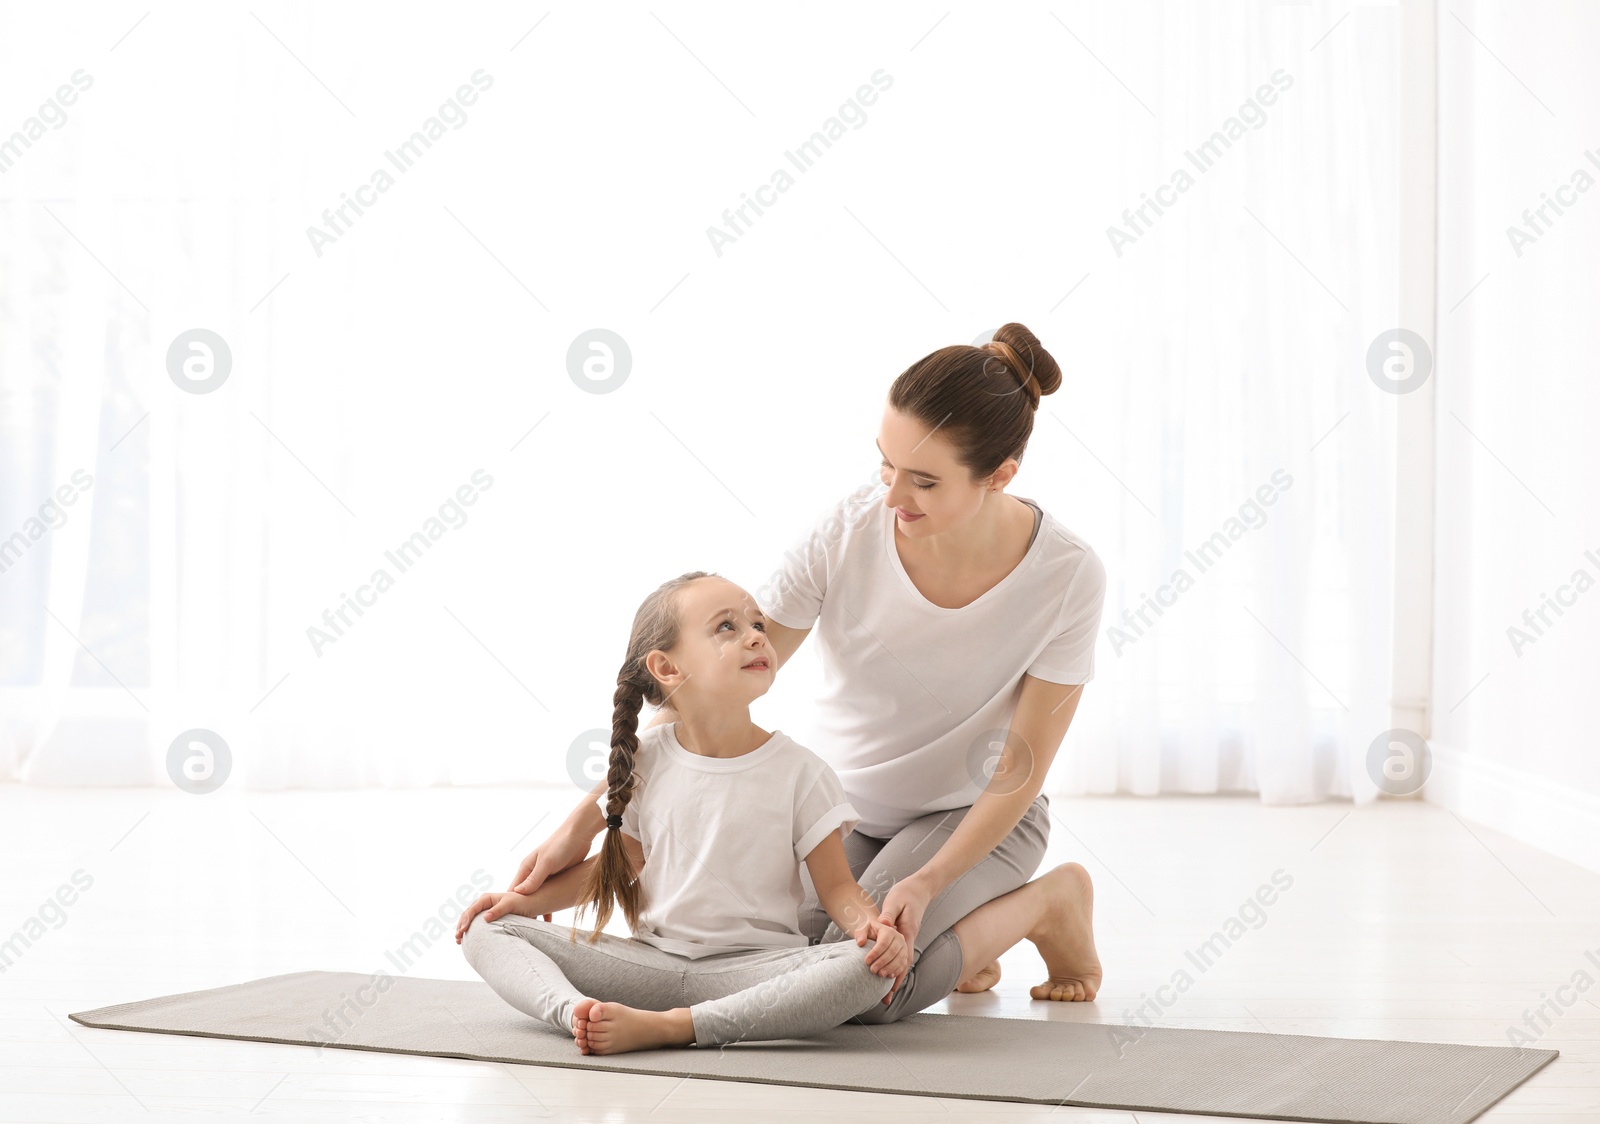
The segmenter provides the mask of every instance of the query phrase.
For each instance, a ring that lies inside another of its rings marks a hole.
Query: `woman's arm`
[[[546,915],[575,906],[582,888],[599,856],[594,855],[548,878],[526,898],[528,915]]]
[[[676,722],[679,717],[670,703],[659,709],[649,722],[642,729],[648,729],[666,722]],[[596,793],[603,793],[605,789],[603,781]]]
[[[768,616],[765,621],[767,635],[773,646],[776,654],[777,664],[774,668],[774,675],[786,663],[812,629],[808,627],[803,629],[792,628],[779,624]]]
[[[485,920],[491,922],[511,913],[534,918],[541,916],[550,922],[552,913],[576,905],[593,864],[600,858],[597,854],[553,876],[531,894],[524,895],[515,892],[485,893],[466,907],[459,919],[455,936],[458,944],[476,914],[485,913]],[[623,841],[635,878],[641,877],[645,862],[641,841],[623,832]]]
[[[551,877],[528,897],[530,911],[535,914],[548,914],[575,906],[591,869],[599,859],[598,853]],[[623,831],[622,837],[625,848],[632,863],[635,879],[641,875],[645,862],[641,842]]]
[[[607,781],[602,778],[580,802],[547,840],[523,859],[511,884],[510,891],[530,896],[549,880],[580,863],[587,854],[595,838],[605,827],[605,814],[599,803],[607,790]],[[678,716],[670,707],[664,707],[643,727],[647,729],[663,722],[676,721]]]
[[[587,854],[594,838],[605,825],[605,817],[595,801],[606,791],[606,783],[603,779],[574,809],[549,837],[522,860],[510,886],[510,892],[532,894],[550,878],[582,861]]]
[[[882,913],[899,927],[913,945],[925,905],[985,857],[1011,832],[1041,791],[1047,774],[1075,712],[1085,684],[1059,684],[1025,674],[1005,750],[989,784],[941,848],[915,873],[899,881],[886,897]]]
[[[528,896],[530,914],[551,914],[560,909],[570,909],[577,904],[589,879],[589,872],[600,859],[600,854],[596,853],[577,865],[566,868]],[[634,868],[634,877],[640,877],[645,871],[645,846],[624,831],[622,835],[622,847]]]

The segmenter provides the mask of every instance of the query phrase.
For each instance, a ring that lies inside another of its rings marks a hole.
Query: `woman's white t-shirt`
[[[896,547],[895,513],[884,504],[886,485],[865,485],[833,506],[787,554],[775,580],[759,595],[768,616],[786,627],[812,628],[823,671],[823,686],[800,736],[837,771],[865,835],[888,838],[922,815],[972,805],[985,788],[1011,720],[1023,674],[1062,684],[1086,683],[1094,677],[1094,652],[1105,589],[1104,565],[1088,544],[1035,505],[1043,517],[1024,558],[1006,577],[976,600],[960,608],[940,607],[925,599],[907,574]]]
[[[847,835],[859,821],[836,775],[822,759],[778,729],[756,750],[733,758],[713,758],[691,753],[677,739],[673,722],[642,729],[634,764],[637,785],[622,818],[622,830],[640,841],[646,860],[641,879],[644,902],[634,938],[693,959],[738,948],[806,947],[810,941],[799,929],[799,908],[804,899],[799,864],[832,831]]]

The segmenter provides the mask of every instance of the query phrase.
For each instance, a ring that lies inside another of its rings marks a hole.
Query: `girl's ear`
[[[644,657],[644,666],[648,673],[668,692],[682,682],[684,675],[670,657],[657,648]]]

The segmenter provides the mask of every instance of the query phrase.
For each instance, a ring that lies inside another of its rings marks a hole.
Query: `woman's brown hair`
[[[694,570],[667,581],[647,596],[637,610],[613,698],[613,724],[607,780],[606,813],[609,821],[599,858],[592,867],[576,905],[577,913],[592,905],[595,910],[594,928],[587,941],[594,944],[618,903],[631,929],[636,927],[642,905],[641,892],[619,827],[614,826],[629,804],[635,789],[634,759],[638,746],[638,717],[644,701],[661,708],[667,700],[660,684],[644,664],[651,651],[669,650],[675,646],[680,635],[679,590],[690,582],[717,574]],[[576,940],[575,924],[570,939]]]
[[[936,350],[908,367],[891,385],[888,402],[897,411],[915,419],[944,436],[956,449],[957,459],[976,481],[993,474],[1009,456],[1020,460],[1031,433],[1035,411],[1042,395],[1053,393],[1063,383],[1060,367],[1031,331],[1020,323],[1010,322],[995,331],[992,342],[983,346],[955,345]]]

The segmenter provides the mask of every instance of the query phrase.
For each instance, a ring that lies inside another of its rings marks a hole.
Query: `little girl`
[[[607,831],[601,852],[548,881],[532,895],[486,893],[463,913],[455,936],[470,964],[509,1004],[574,1036],[583,1054],[605,1054],[675,1045],[710,1045],[817,1035],[872,1007],[912,972],[910,947],[852,875],[841,838],[859,822],[834,772],[820,758],[779,731],[766,732],[750,720],[749,703],[769,690],[777,663],[761,615],[742,588],[700,570],[672,579],[650,594],[638,610],[616,689],[606,797]],[[853,940],[812,946],[799,930],[800,862],[806,863],[824,909]],[[561,926],[536,918],[573,902],[595,908],[594,928],[583,944]],[[637,731],[642,702],[661,707],[670,696],[681,721]],[[600,932],[619,903],[634,934],[631,940]]]
[[[1051,978],[1029,992],[1036,1001],[1093,1000],[1074,965],[1094,957],[1091,882],[1083,866],[1067,862],[972,911],[926,947],[913,965],[905,937],[881,919],[877,903],[853,877],[841,839],[859,821],[836,775],[820,758],[777,731],[769,733],[750,722],[749,703],[770,689],[776,661],[763,616],[742,588],[698,570],[663,584],[638,609],[614,698],[612,745],[606,786],[607,836],[599,854],[544,880],[531,894],[486,893],[463,912],[455,935],[472,967],[513,1007],[572,1034],[583,1054],[812,1036],[846,1021],[878,1022],[880,1002],[897,1018],[941,1000],[972,965],[987,965],[1025,938],[1042,953]],[[811,945],[799,928],[803,860],[825,910],[850,939]],[[540,917],[560,909],[593,906],[597,917],[587,944]],[[669,698],[681,720],[637,730],[642,702],[661,708]],[[619,902],[633,931],[632,940],[600,932]],[[918,995],[914,979],[935,980]]]

